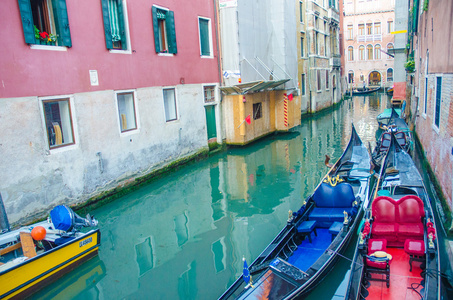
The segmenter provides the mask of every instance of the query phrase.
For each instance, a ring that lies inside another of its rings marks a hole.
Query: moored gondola
[[[375,193],[375,198],[366,211],[359,235],[356,251],[354,256],[345,299],[440,299],[440,269],[435,220],[429,198],[421,177],[410,155],[402,149],[394,135],[391,134],[391,143],[382,166]]]
[[[255,299],[259,294],[261,299],[290,299],[298,297],[306,293],[322,280],[323,276],[332,269],[340,254],[345,250],[351,238],[355,231],[363,213],[363,207],[367,206],[369,197],[370,173],[371,159],[365,146],[360,139],[353,125],[352,134],[347,147],[340,158],[331,168],[315,189],[314,193],[305,200],[298,211],[290,214],[286,225],[249,267],[244,263],[244,274],[240,277],[221,295],[219,299]]]
[[[376,172],[379,172],[380,167],[390,145],[391,137],[392,133],[401,147],[405,151],[410,154],[413,150],[413,141],[411,132],[405,120],[400,117],[393,107],[392,112],[387,124],[383,126],[384,130],[378,139],[375,147],[371,155],[372,161],[376,168]]]
[[[366,88],[366,87],[362,89],[361,88],[353,89],[352,92],[353,95],[364,95],[372,93],[380,90],[381,87],[371,88]]]

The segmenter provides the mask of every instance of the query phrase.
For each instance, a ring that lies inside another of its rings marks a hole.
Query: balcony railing
[[[331,8],[329,8],[328,11],[328,18],[331,19],[332,19],[338,22],[340,21],[339,14],[337,11]]]
[[[382,41],[382,34],[376,34],[372,35],[358,35],[357,37],[357,41],[360,42],[371,42]]]

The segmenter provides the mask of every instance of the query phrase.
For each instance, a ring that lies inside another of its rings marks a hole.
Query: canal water
[[[92,212],[98,220],[101,233],[101,244],[99,256],[89,261],[34,296],[35,299],[215,299],[242,273],[242,256],[251,263],[268,244],[286,223],[289,210],[296,211],[327,171],[324,162],[326,153],[334,161],[339,158],[347,144],[353,123],[364,142],[374,147],[378,126],[375,117],[390,105],[387,94],[376,93],[346,100],[336,107],[303,119],[301,125],[289,133],[269,136],[245,147],[232,148],[201,161],[192,163],[179,169],[164,177]],[[336,268],[308,298],[314,299],[330,299],[336,296],[350,268],[350,262],[345,258],[340,260]],[[353,247],[350,247],[345,257],[353,258]]]

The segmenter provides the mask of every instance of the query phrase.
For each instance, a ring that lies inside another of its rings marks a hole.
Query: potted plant
[[[36,42],[36,44],[49,45],[55,45],[56,39],[57,39],[57,35],[53,34],[48,34],[47,32],[43,31],[41,32],[35,25],[34,27],[34,31]]]
[[[415,70],[415,61],[413,60],[408,60],[405,64],[404,66],[406,71],[410,73],[410,72],[414,72]]]

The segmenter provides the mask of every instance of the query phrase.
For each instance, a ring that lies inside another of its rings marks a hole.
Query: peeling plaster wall
[[[49,150],[47,142],[40,97],[31,97],[0,99],[0,120],[3,130],[0,145],[0,164],[2,168],[0,189],[10,223],[16,222],[22,219],[32,218],[46,214],[51,207],[57,204],[76,204],[104,191],[110,189],[131,178],[148,173],[163,163],[195,153],[207,147],[207,135],[202,84],[175,86],[178,120],[169,122],[165,121],[162,87],[154,87],[135,89],[137,123],[138,129],[125,133],[120,133],[119,120],[114,90],[72,94],[70,99],[75,140],[75,145]]]

